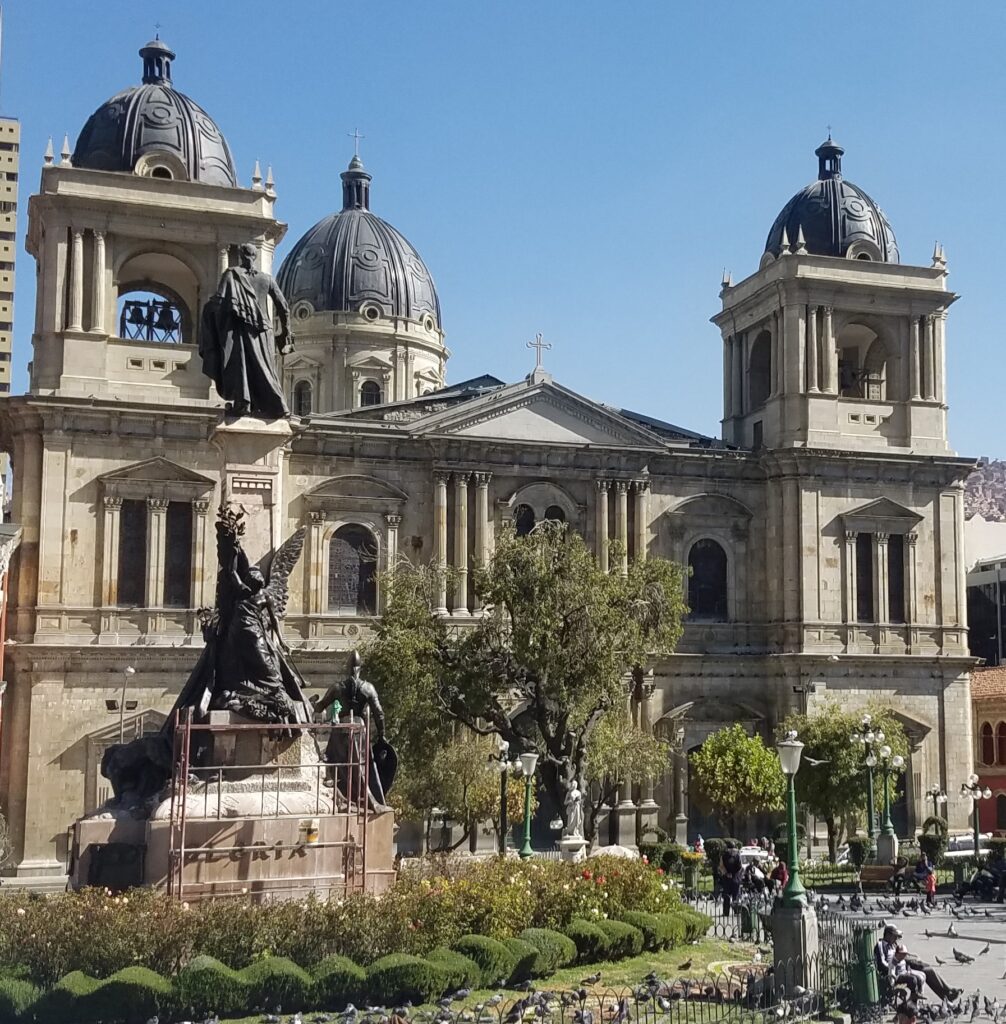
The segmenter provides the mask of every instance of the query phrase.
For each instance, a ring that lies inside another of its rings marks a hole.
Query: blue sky
[[[353,152],[347,132],[362,131],[361,155],[374,177],[371,207],[413,241],[437,280],[454,381],[485,372],[516,380],[534,365],[524,343],[540,330],[553,345],[545,363],[559,381],[583,394],[718,435],[722,359],[719,334],[707,319],[716,312],[723,268],[739,280],[756,269],[769,225],[789,196],[817,175],[813,152],[830,126],[846,151],[843,170],[884,208],[895,230],[904,262],[928,265],[935,238],[945,244],[952,288],[962,294],[947,322],[951,441],[961,454],[1006,457],[1006,440],[984,409],[1001,387],[1004,209],[996,196],[1006,172],[1002,54],[1006,49],[1006,4],[862,3],[597,2],[593,0],[346,2],[339,0],[161,0],[6,0],[0,110],[22,120],[22,232],[47,137],[74,139],[88,116],[108,96],[140,80],[138,49],[161,22],[161,35],[176,51],[175,86],[198,101],[222,126],[246,185],[256,158],[275,168],[279,216],[291,226],[279,257],[309,226],[341,204],[339,175]],[[18,260],[14,391],[24,388],[33,320],[34,266],[22,247]]]

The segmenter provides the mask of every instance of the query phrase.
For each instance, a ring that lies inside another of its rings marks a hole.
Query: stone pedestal
[[[896,835],[887,836],[882,834],[877,837],[877,863],[887,865],[894,863],[898,859],[899,843]]]
[[[794,986],[801,986],[807,989],[814,989],[819,970],[819,944],[817,915],[808,905],[791,908],[778,904],[772,912],[771,923],[777,993],[774,1001],[778,1002],[793,991]]]
[[[680,814],[674,819],[674,842],[682,847],[687,846],[687,833],[688,821],[687,816]]]
[[[255,562],[270,551],[276,550],[285,538],[282,534],[283,484],[282,457],[295,431],[287,420],[263,421],[246,416],[235,420],[227,419],[216,427],[210,439],[221,453],[222,503],[232,502],[246,511],[245,532],[242,542],[251,562]]]
[[[637,815],[638,829],[638,835],[645,838],[647,833],[656,829],[658,825],[659,806],[653,798],[642,799],[642,801],[639,806]]]
[[[619,803],[613,810],[616,822],[616,834],[614,840],[614,844],[630,849],[637,849],[637,835],[636,831],[637,817],[637,808],[631,800],[626,800]]]
[[[581,836],[563,836],[559,843],[562,861],[575,863],[584,860],[586,856],[587,841]]]

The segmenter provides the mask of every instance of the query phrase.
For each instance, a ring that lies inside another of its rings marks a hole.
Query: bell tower
[[[892,228],[881,210],[866,193],[842,177],[842,148],[829,137],[817,150],[818,178],[787,203],[771,228],[758,271],[735,285],[727,276],[721,291],[722,309],[712,320],[721,330],[724,348],[723,439],[745,448],[829,448],[845,450],[947,453],[945,362],[946,312],[957,296],[946,288],[947,266],[939,244],[928,267],[901,264]]]

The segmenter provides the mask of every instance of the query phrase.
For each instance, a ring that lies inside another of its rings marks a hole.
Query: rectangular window
[[[192,528],[193,520],[191,503],[172,501],[168,505],[166,517],[166,537],[165,572],[163,602],[165,607],[190,607],[192,565]]]
[[[760,450],[763,446],[763,424],[761,420],[753,422],[752,427],[752,448],[755,450]]]
[[[859,622],[874,622],[874,576],[873,553],[873,534],[859,533],[856,538],[856,574],[857,618]]]
[[[899,534],[889,536],[888,545],[888,587],[889,621],[893,623],[905,623],[905,551],[904,536]]]
[[[117,604],[121,606],[144,606],[147,572],[147,508],[145,500],[123,499],[120,514],[120,524],[117,592]]]

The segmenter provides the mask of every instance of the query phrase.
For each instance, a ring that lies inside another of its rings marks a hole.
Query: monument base
[[[896,862],[898,857],[899,845],[898,839],[896,835],[888,835],[880,834],[877,839],[877,851],[876,856],[878,864],[890,865]]]
[[[561,857],[562,861],[575,863],[586,859],[586,853],[587,841],[581,836],[565,836],[560,839],[559,844]]]
[[[808,906],[786,907],[778,903],[772,911],[771,924],[777,993],[776,1002],[792,993],[796,985],[808,990],[814,990],[819,972],[819,948],[818,921],[815,911]]]

